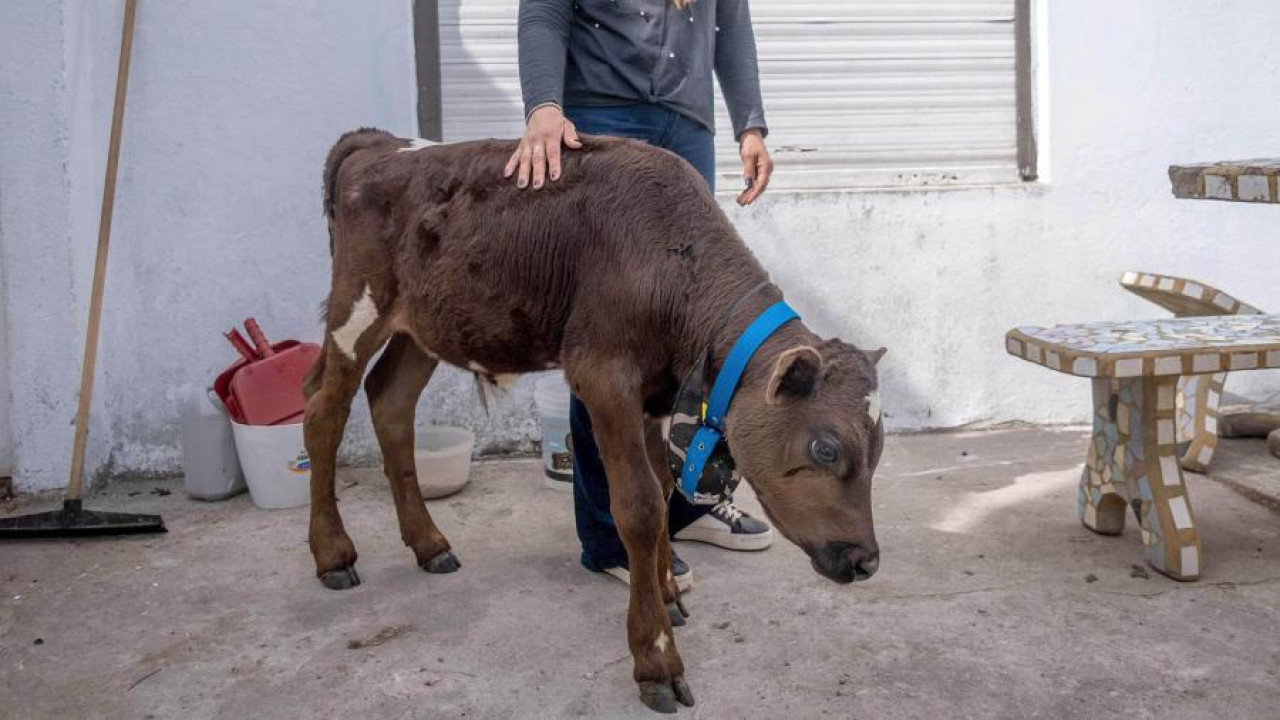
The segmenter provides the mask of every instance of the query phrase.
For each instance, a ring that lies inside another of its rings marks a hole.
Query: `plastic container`
[[[184,488],[189,497],[200,500],[222,500],[246,491],[246,485],[237,454],[230,418],[222,404],[211,390],[204,391],[194,388],[184,396],[180,414],[181,441],[184,461]]]
[[[547,486],[555,489],[572,490],[573,460],[569,418],[570,390],[562,374],[557,372],[539,380],[535,387],[535,402],[540,420],[542,457]]]
[[[245,423],[244,414],[231,390],[231,382],[235,375],[250,362],[248,355],[242,355],[233,362],[215,378],[213,388],[216,395],[221,399],[233,422]],[[297,340],[285,340],[272,345],[274,351],[279,353],[299,345]],[[243,338],[231,342],[243,353],[253,353]],[[234,329],[226,335],[232,337],[238,337],[238,333]]]
[[[466,429],[449,426],[427,426],[417,431],[414,450],[415,466],[420,488],[424,497],[429,499],[443,497],[457,492],[468,482],[472,452],[475,440],[474,434]]]
[[[247,485],[254,505],[266,509],[290,508],[308,504],[310,487],[310,460],[306,452],[303,439],[303,424],[256,426],[232,422],[236,447]]]

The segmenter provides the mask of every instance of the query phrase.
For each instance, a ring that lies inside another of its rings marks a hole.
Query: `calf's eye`
[[[809,451],[813,459],[822,464],[830,465],[835,463],[839,458],[839,449],[837,445],[828,439],[819,438],[813,440],[810,445]]]

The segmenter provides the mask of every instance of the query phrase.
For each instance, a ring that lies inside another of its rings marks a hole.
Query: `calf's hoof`
[[[426,572],[440,574],[456,572],[462,566],[454,554],[450,551],[446,550],[436,555],[425,562],[421,566]]]
[[[692,692],[688,684],[683,677],[678,677],[673,680],[673,688],[676,698],[679,702],[687,707],[694,707],[695,701]]]
[[[674,628],[686,625],[686,616],[676,602],[665,605],[669,616],[670,623]]]
[[[638,683],[640,696],[645,705],[654,711],[666,714],[676,713],[677,709],[677,702],[688,707],[694,707],[694,699],[691,691],[686,681],[682,677],[678,677],[669,683],[665,682],[643,681]]]
[[[675,713],[677,709],[674,691],[669,684],[649,681],[639,682],[639,691],[642,702],[652,710],[660,713],[669,714]]]
[[[342,590],[352,588],[361,584],[361,581],[353,565],[340,568],[323,573],[320,577],[322,584],[327,588],[333,590]]]

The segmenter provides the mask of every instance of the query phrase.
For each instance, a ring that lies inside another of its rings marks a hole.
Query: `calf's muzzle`
[[[840,541],[830,542],[810,553],[812,566],[820,574],[836,582],[843,583],[866,580],[873,576],[878,569],[879,559],[878,547],[874,540],[869,543],[852,543]]]

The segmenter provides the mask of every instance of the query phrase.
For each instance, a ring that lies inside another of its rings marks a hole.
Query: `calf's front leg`
[[[664,518],[659,542],[658,559],[658,569],[662,587],[663,597],[671,624],[678,627],[686,624],[689,613],[680,595],[679,588],[672,573],[672,565],[673,553],[670,542],[669,512],[670,500],[675,487],[675,482],[667,463],[666,454],[666,442],[663,429],[663,420],[648,416],[645,420],[645,444],[652,470],[659,479],[662,487]]]
[[[667,564],[659,560],[665,528],[664,488],[651,467],[646,450],[642,400],[632,378],[637,374],[623,369],[611,372],[593,369],[588,382],[578,384],[578,393],[588,407],[608,477],[611,511],[628,556],[630,575],[630,599],[627,622],[629,647],[634,661],[634,676],[643,702],[654,711],[675,713],[677,702],[691,707],[695,702],[684,676],[683,662],[678,654],[663,594],[664,580],[660,573]]]

